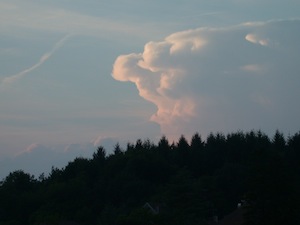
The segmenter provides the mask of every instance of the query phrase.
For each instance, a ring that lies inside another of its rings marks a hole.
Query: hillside
[[[198,133],[189,141],[182,135],[176,143],[171,143],[163,136],[156,145],[149,140],[138,140],[134,143],[128,143],[126,149],[121,149],[117,143],[113,154],[107,156],[104,148],[99,146],[92,159],[82,158],[77,158],[66,165],[63,169],[53,168],[50,174],[46,176],[42,174],[37,178],[23,171],[12,171],[0,184],[0,225],[9,224],[19,225],[46,224],[63,224],[63,221],[76,224],[99,225],[152,224],[171,225],[206,225],[216,216],[221,219],[235,210],[240,201],[244,201],[245,219],[246,224],[262,224],[277,225],[300,224],[300,132],[285,139],[283,134],[277,131],[275,135],[271,138],[259,131],[250,132],[238,132],[225,135],[221,133],[211,134],[203,141]]]

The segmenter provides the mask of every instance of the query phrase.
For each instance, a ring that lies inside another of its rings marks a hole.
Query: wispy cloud
[[[64,43],[73,35],[69,34],[67,35],[66,35],[56,43],[55,44],[51,50],[42,55],[37,63],[30,67],[16,74],[9,76],[6,77],[1,81],[0,88],[3,89],[10,87],[8,86],[15,82],[22,78],[29,73],[35,70],[44,64],[57,50],[61,48],[64,44]]]
[[[45,32],[66,33],[70,33],[89,36],[93,36],[112,39],[114,38],[120,40],[120,34],[137,39],[143,39],[156,36],[165,33],[164,29],[153,25],[151,22],[144,22],[133,20],[128,16],[122,20],[109,15],[115,15],[114,13],[109,14],[104,10],[109,6],[101,5],[99,7],[99,15],[92,15],[83,10],[72,10],[72,7],[62,7],[58,4],[37,3],[20,1],[17,0],[12,3],[7,1],[7,3],[4,2],[0,3],[0,33],[11,34],[15,35],[20,33],[24,36],[28,35],[28,30],[33,30]],[[120,8],[120,12],[115,12],[118,14],[123,15]],[[108,5],[118,5],[119,4],[113,3]],[[90,8],[88,7],[83,7],[83,9]]]

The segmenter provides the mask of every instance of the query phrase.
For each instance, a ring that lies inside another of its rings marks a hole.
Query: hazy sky
[[[300,131],[300,107],[298,98],[300,94],[300,0],[210,0],[166,1],[122,0],[116,1],[84,0],[56,0],[46,1],[24,0],[1,0],[0,5],[0,171],[0,179],[12,170],[21,169],[36,174],[49,171],[51,165],[62,166],[76,156],[90,156],[97,146],[104,145],[109,152],[116,142],[134,141],[138,138],[157,140],[164,134],[171,140],[184,133],[188,138],[197,131],[204,137],[210,132],[233,132],[240,130],[260,129],[272,136],[277,128],[288,135]]]

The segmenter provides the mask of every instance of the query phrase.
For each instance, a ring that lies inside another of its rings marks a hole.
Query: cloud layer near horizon
[[[150,42],[145,45],[143,53],[135,53],[119,56],[115,61],[112,74],[117,81],[129,81],[135,84],[141,97],[157,106],[157,111],[152,115],[151,120],[159,124],[163,133],[172,138],[182,134],[190,135],[197,131],[206,133],[214,131],[233,131],[239,129],[261,129],[273,132],[276,128],[286,132],[295,132],[299,127],[298,117],[300,110],[297,100],[300,93],[298,87],[300,83],[300,71],[299,67],[300,49],[299,41],[300,33],[300,20],[286,20],[243,24],[235,26],[222,28],[202,28],[175,33],[170,35],[160,42]]]
[[[92,158],[94,152],[96,152],[98,147],[101,146],[105,149],[107,155],[112,154],[116,144],[119,143],[122,148],[126,146],[125,142],[115,138],[99,136],[89,142],[83,143],[76,143],[65,145],[54,145],[48,146],[37,143],[33,143],[27,147],[24,151],[18,153],[13,156],[9,157],[0,158],[0,181],[6,177],[9,173],[18,170],[22,170],[33,175],[37,177],[43,173],[47,176],[51,171],[52,167],[57,168],[62,168],[66,166],[68,162],[70,162],[76,158],[80,157],[87,158]]]

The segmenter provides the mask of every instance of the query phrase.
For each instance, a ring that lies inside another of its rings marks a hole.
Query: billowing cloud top
[[[297,99],[300,94],[298,87],[300,83],[300,71],[299,67],[300,51],[299,39],[300,35],[300,20],[288,20],[284,21],[272,21],[264,23],[250,23],[224,28],[202,28],[175,33],[170,35],[160,42],[150,42],[145,45],[143,53],[137,54],[121,55],[115,61],[112,74],[115,80],[134,82],[141,97],[157,105],[157,112],[151,116],[151,120],[160,124],[163,133],[172,137],[181,133],[190,134],[196,131],[204,132],[219,131],[232,131],[238,129],[258,129],[271,130],[280,129],[290,132],[297,131],[300,125],[297,118],[300,112],[300,108]]]

